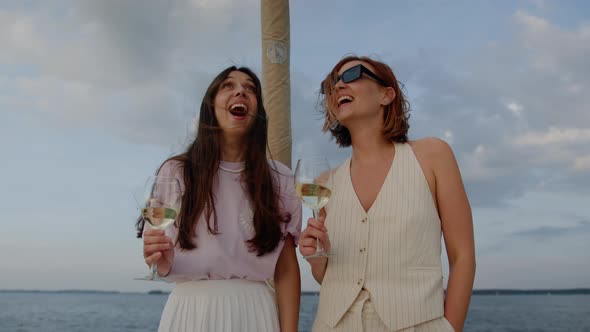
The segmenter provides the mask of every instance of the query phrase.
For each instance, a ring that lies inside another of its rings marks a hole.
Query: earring
[[[341,124],[336,117],[334,113],[330,110],[329,111],[332,117],[327,117],[326,121],[327,120],[329,120],[331,118],[335,119],[329,124],[328,128],[332,131],[339,130],[342,125]]]
[[[342,126],[340,122],[336,119],[330,123],[329,128],[332,131],[334,131],[338,129]]]

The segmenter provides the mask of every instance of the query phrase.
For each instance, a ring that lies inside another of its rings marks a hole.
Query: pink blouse
[[[221,162],[213,185],[214,203],[216,207],[219,234],[213,235],[208,232],[207,226],[204,216],[200,216],[194,238],[197,248],[192,250],[181,250],[176,246],[174,260],[171,270],[166,279],[174,282],[208,279],[245,279],[255,281],[264,281],[273,277],[276,263],[284,245],[284,240],[281,240],[275,250],[260,257],[256,257],[256,252],[250,252],[246,242],[254,236],[254,230],[252,221],[253,213],[247,190],[240,181],[241,174],[240,170],[244,168],[244,162]],[[275,185],[279,188],[279,206],[282,213],[289,213],[291,217],[290,222],[281,224],[284,235],[291,234],[294,238],[294,243],[297,245],[301,230],[301,204],[295,193],[293,176],[291,171],[288,167],[277,161],[269,161]],[[173,175],[180,180],[184,192],[182,164],[176,161],[168,161],[161,168],[159,175]],[[177,236],[177,227],[171,226],[166,229],[166,234],[174,240]]]

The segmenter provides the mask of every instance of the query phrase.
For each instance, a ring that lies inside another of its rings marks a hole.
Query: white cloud
[[[3,50],[0,54],[0,63],[4,61],[15,61],[13,62],[29,61],[36,56],[41,55],[44,43],[40,37],[39,32],[32,17],[21,14],[0,10],[0,40]]]
[[[167,145],[176,139],[170,132],[183,136],[198,110],[200,99],[206,87],[218,71],[232,64],[244,65],[256,68],[259,62],[259,12],[258,1],[182,1],[171,3],[156,1],[128,2],[110,1],[83,1],[72,4],[62,4],[60,10],[43,4],[31,11],[0,11],[0,44],[4,46],[0,56],[0,65],[23,68],[12,73],[14,77],[3,78],[12,91],[8,96],[0,96],[0,108],[6,109],[15,105],[27,105],[24,111],[46,114],[50,118],[62,119],[62,125],[99,127],[127,141]]]
[[[516,21],[524,24],[527,28],[531,30],[535,33],[542,33],[546,32],[551,29],[551,25],[547,21],[542,18],[532,15],[522,11],[518,11],[515,15],[515,19]]]
[[[590,67],[586,64],[590,55],[590,35],[588,25],[564,28],[553,24],[546,19],[518,11],[513,17],[513,37],[484,44],[483,48],[467,59],[453,59],[436,50],[424,50],[411,60],[395,61],[393,67],[402,69],[401,75],[409,86],[418,86],[418,94],[411,99],[413,109],[412,128],[426,136],[435,132],[443,136],[446,131],[453,132],[453,146],[474,205],[501,204],[543,185],[546,190],[563,190],[562,183],[569,183],[578,190],[588,191],[589,185],[580,172],[576,172],[573,167],[576,156],[588,155],[590,136],[590,95],[583,92],[590,88]],[[585,164],[579,161],[578,167]]]
[[[520,116],[524,108],[523,107],[523,106],[515,102],[510,102],[512,103],[508,103],[506,107],[516,116]]]
[[[540,133],[536,132],[531,132],[515,138],[515,144],[519,146],[535,146],[551,144],[561,144],[584,143],[590,142],[590,128],[578,129],[580,128],[562,128],[564,129],[550,127],[548,131]]]
[[[548,5],[546,1],[547,0],[532,0],[532,3],[536,6],[541,9],[545,9],[549,6]]]
[[[189,0],[190,5],[200,10],[206,10],[212,14],[211,11],[220,10],[225,11],[235,6],[238,3],[234,0]],[[243,5],[255,6],[260,4],[260,0],[243,0],[239,2]]]
[[[590,155],[586,155],[586,156],[576,158],[574,161],[574,169],[578,171],[585,171],[590,170]]]
[[[83,196],[88,203],[88,192],[99,193],[96,182],[85,183],[88,168],[97,173],[104,167],[80,164],[75,159],[62,163],[56,153],[90,151],[97,157],[93,164],[106,160],[117,165],[109,169],[113,174],[128,168],[124,181],[153,169],[168,153],[162,149],[184,138],[191,129],[203,90],[220,69],[233,63],[249,65],[259,72],[260,54],[259,2],[254,0],[194,1],[82,1],[38,3],[29,12],[0,10],[0,115],[5,116],[8,110],[43,123],[44,134],[34,135],[34,129],[15,130],[15,140],[48,142],[36,151],[44,151],[53,162],[39,170],[31,163],[26,170],[28,180],[53,179],[42,171],[80,172],[76,180],[91,189]],[[509,230],[534,231],[537,225],[566,224],[557,217],[539,223],[536,215],[512,213],[496,207],[523,204],[519,197],[526,197],[530,191],[560,192],[540,204],[548,209],[581,211],[577,206],[557,206],[560,199],[582,206],[590,187],[587,172],[590,167],[589,135],[590,121],[590,95],[585,93],[590,88],[590,26],[560,27],[544,18],[518,11],[514,16],[510,37],[482,42],[483,49],[450,55],[443,49],[414,51],[415,45],[405,48],[406,55],[397,48],[383,50],[387,54],[402,54],[403,58],[385,59],[408,87],[413,108],[411,136],[439,135],[451,143],[460,164],[475,212],[483,206],[493,207],[497,214],[487,219],[474,218],[480,238],[476,242],[480,248],[502,248],[499,239],[509,235]],[[336,164],[350,153],[350,149],[340,149],[320,132],[321,120],[316,106],[318,81],[329,69],[325,59],[336,60],[342,55],[333,52],[355,35],[371,35],[367,27],[386,26],[373,18],[371,23],[348,31],[335,15],[327,18],[317,10],[293,14],[307,16],[297,22],[311,22],[309,26],[327,27],[342,27],[346,35],[334,34],[326,38],[314,31],[313,38],[302,39],[301,30],[292,30],[292,40],[301,49],[314,51],[300,57],[305,63],[292,63],[292,116],[294,160],[300,155],[322,151]],[[491,271],[480,285],[514,285],[514,274],[525,271],[505,255],[498,254],[479,265]],[[67,148],[49,136],[57,125],[76,127],[86,134],[88,128],[97,128],[106,134]],[[135,274],[146,272],[139,256],[140,244],[134,241],[133,257],[114,265],[137,267]],[[113,154],[96,155],[101,149],[95,141],[106,142],[102,149],[109,150],[126,145],[116,140],[159,146],[135,147]],[[352,50],[361,54],[365,48],[373,53],[382,40],[357,38],[361,46]],[[124,244],[132,235],[131,226],[125,223],[118,232],[109,230],[109,240],[116,233]],[[580,239],[568,241],[572,250],[581,254]],[[40,182],[42,189],[62,187],[63,183]],[[24,156],[33,148],[9,145]],[[78,203],[71,205],[89,215],[91,208]],[[506,251],[519,252],[518,244],[513,240]],[[494,274],[512,265],[514,273]],[[587,269],[574,276],[581,279],[588,276]],[[530,278],[523,272],[519,276],[525,285]],[[102,251],[93,257],[106,257]],[[1,121],[7,128],[11,121]],[[144,159],[136,158],[142,150]],[[313,283],[306,273],[306,283]]]
[[[464,153],[462,157],[462,161],[461,165],[463,176],[466,180],[471,181],[493,180],[501,175],[502,170],[487,166],[488,161],[494,158],[495,151],[491,148],[480,144],[476,146],[474,150],[470,153]]]
[[[452,131],[450,130],[446,130],[448,131],[445,131],[443,136],[444,140],[450,144],[452,144],[454,136]]]

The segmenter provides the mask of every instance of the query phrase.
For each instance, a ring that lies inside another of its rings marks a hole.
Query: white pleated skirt
[[[275,332],[280,330],[278,316],[278,312],[273,291],[264,282],[260,282],[236,279],[228,280],[212,280],[190,281],[177,284],[169,296],[160,321],[158,332],[196,331],[217,332]]]

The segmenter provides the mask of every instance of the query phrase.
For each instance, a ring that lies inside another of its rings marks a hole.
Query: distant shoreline
[[[575,289],[535,289],[531,290],[511,289],[483,289],[473,290],[472,294],[475,295],[590,295],[590,289],[586,288],[577,288]]]
[[[18,289],[14,290],[0,290],[0,293],[58,293],[65,294],[69,293],[78,294],[112,294],[131,293],[135,293],[133,292],[108,291],[94,290],[27,290]]]
[[[590,295],[590,288],[574,288],[570,289],[533,289],[529,290],[521,289],[479,289],[473,290],[473,295],[553,295]],[[147,292],[132,292],[112,291],[90,290],[0,290],[0,293],[36,293],[45,294],[49,293],[62,294],[136,294],[165,295],[169,294],[169,291],[157,290],[151,290]],[[319,291],[302,291],[301,295],[318,295]]]

